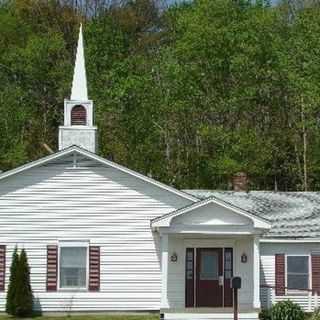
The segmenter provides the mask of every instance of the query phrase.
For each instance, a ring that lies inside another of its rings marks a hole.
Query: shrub
[[[285,301],[283,301],[279,302],[272,306],[271,311],[271,320],[304,320],[304,313],[300,306],[297,304],[289,300]]]
[[[17,288],[14,301],[15,301],[16,310],[15,315],[21,317],[31,316],[33,309],[33,296],[30,281],[30,271],[25,250],[22,249],[17,270],[16,282]]]
[[[315,310],[312,314],[310,318],[310,320],[320,320],[320,310],[319,308]]]
[[[8,290],[6,298],[6,312],[11,315],[15,315],[16,306],[15,305],[16,285],[17,268],[18,268],[19,263],[19,259],[18,250],[16,246],[15,248],[12,256],[12,260],[10,270],[10,276],[9,281]]]
[[[271,320],[271,309],[262,309],[262,310],[259,315],[259,319],[262,320]]]

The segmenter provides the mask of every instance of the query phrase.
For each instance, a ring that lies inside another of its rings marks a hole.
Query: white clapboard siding
[[[55,312],[62,311],[159,310],[161,289],[158,238],[150,229],[150,219],[154,218],[189,204],[189,200],[113,168],[102,165],[97,162],[78,156],[76,169],[73,165],[74,157],[66,156],[45,165],[28,170],[0,181],[0,243],[7,246],[6,286],[8,284],[11,256],[15,245],[26,249],[31,269],[31,280],[37,307],[45,311]],[[100,292],[46,292],[46,245],[57,244],[59,240],[89,241],[91,245],[100,246],[101,256]],[[5,301],[5,293],[0,293],[0,311],[4,311]]]
[[[320,251],[320,243],[315,243],[261,243],[260,248],[260,281],[262,285],[267,285],[273,287],[275,286],[275,254],[280,253],[288,255],[310,255],[313,253]],[[301,292],[301,294],[277,296],[275,294],[275,290],[270,288],[264,288],[262,287],[260,291],[262,308],[269,308],[273,304],[277,302],[289,299],[298,304],[307,312],[312,312],[317,305],[316,300],[318,298],[309,293],[305,292]]]

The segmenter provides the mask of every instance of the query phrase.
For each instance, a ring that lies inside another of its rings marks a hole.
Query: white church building
[[[36,308],[45,312],[160,312],[165,319],[233,319],[233,298],[230,286],[232,277],[239,276],[243,280],[239,295],[240,319],[257,319],[261,307],[267,308],[277,301],[289,299],[300,304],[305,311],[312,311],[318,306],[320,289],[320,193],[240,191],[178,190],[99,156],[97,142],[93,102],[88,99],[82,33],[80,29],[71,96],[64,104],[64,124],[59,129],[59,152],[0,174],[0,312],[4,312],[12,254],[15,246],[26,249],[31,270],[31,281]],[[245,183],[245,177],[237,176],[235,188]]]

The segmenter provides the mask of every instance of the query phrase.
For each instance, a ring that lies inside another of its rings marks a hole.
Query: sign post
[[[231,282],[231,286],[233,290],[233,298],[234,316],[234,320],[238,320],[238,289],[242,288],[241,287],[241,278],[239,277],[233,277]]]

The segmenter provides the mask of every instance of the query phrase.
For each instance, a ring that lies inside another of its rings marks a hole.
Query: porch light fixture
[[[171,256],[170,258],[171,262],[177,262],[178,258],[177,254],[174,252]]]
[[[247,259],[247,254],[245,253],[244,252],[241,256],[241,262],[243,263],[247,263],[248,257]]]

